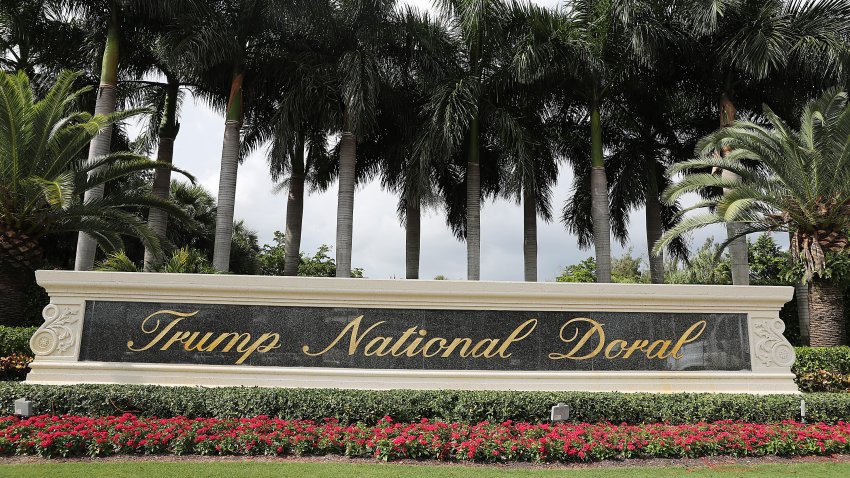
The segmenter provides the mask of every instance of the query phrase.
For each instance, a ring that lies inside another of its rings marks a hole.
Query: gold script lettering
[[[683,345],[695,341],[704,331],[707,325],[706,321],[699,321],[686,330],[676,343],[676,344],[671,351],[671,355],[676,359],[681,359],[683,355],[680,350]]]
[[[326,353],[340,342],[346,334],[351,333],[348,351],[348,355],[354,355],[360,343],[371,330],[384,323],[386,321],[380,321],[370,326],[361,334],[359,334],[359,327],[364,317],[361,315],[352,320],[329,345],[319,352],[310,352],[310,346],[305,344],[302,348],[302,352],[309,356],[320,356]]]
[[[133,340],[128,340],[127,345],[128,349],[135,351],[143,351],[148,349],[163,339],[173,327],[186,318],[196,315],[198,311],[189,313],[185,313],[169,310],[161,310],[151,314],[144,319],[141,324],[141,331],[146,334],[151,334],[157,331],[161,323],[158,317],[153,325],[148,324],[150,320],[161,315],[176,317],[169,322],[158,335],[151,340],[148,344],[140,348],[136,348]]]
[[[279,343],[280,337],[278,333],[264,333],[245,350],[236,349],[244,354],[234,363],[236,364],[241,364],[255,352],[265,353],[269,351],[280,347]],[[264,343],[271,338],[268,344]]]
[[[575,360],[584,360],[589,359],[595,356],[603,349],[605,342],[605,333],[602,324],[590,318],[574,318],[565,323],[560,330],[560,337],[563,342],[567,343],[571,343],[578,337],[579,331],[578,325],[575,326],[575,333],[571,338],[567,339],[564,334],[568,327],[575,322],[583,323],[581,322],[589,323],[591,326],[578,342],[576,343],[570,351],[565,354],[555,353],[550,353],[549,358],[553,360],[559,360],[568,358]],[[598,336],[599,344],[594,350],[582,356],[576,355],[594,335]]]

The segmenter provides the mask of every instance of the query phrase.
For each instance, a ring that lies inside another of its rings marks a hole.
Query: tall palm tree
[[[311,2],[272,0],[217,0],[209,2],[194,2],[191,8],[176,17],[172,34],[177,40],[173,41],[175,57],[182,57],[196,68],[193,93],[224,114],[225,127],[223,136],[213,265],[217,270],[227,271],[230,263],[230,250],[233,231],[237,172],[242,150],[241,137],[244,120],[266,83],[274,83],[275,79],[287,73],[275,68],[276,63],[267,61],[282,47],[288,21],[294,13],[307,7]]]
[[[96,41],[92,43],[102,46],[103,51],[95,109],[95,114],[112,114],[115,110],[118,97],[119,61],[133,56],[136,52],[131,48],[122,51],[120,44],[132,44],[135,36],[147,29],[157,20],[181,12],[194,2],[193,0],[67,0],[58,3],[65,14],[81,18],[84,22],[93,27],[92,34],[99,37],[104,42]],[[76,270],[89,270],[93,267],[97,246],[96,239],[81,231],[78,237],[75,264]],[[93,139],[89,149],[89,161],[94,162],[101,156],[108,153],[111,148],[113,129],[108,127]],[[104,187],[101,186],[87,191],[85,200],[95,200],[103,197]]]
[[[382,187],[399,195],[398,215],[405,228],[406,279],[419,279],[421,240],[421,210],[436,204],[436,194],[433,183],[435,162],[424,143],[422,132],[430,119],[423,113],[428,101],[428,96],[433,86],[445,76],[451,56],[451,42],[445,27],[439,20],[410,6],[396,10],[392,18],[392,37],[388,59],[388,82],[382,89],[378,99],[376,126],[372,133],[358,148],[358,159],[362,169],[380,169]]]
[[[700,48],[694,55],[708,68],[699,76],[717,93],[720,128],[733,124],[740,107],[756,109],[761,103],[769,98],[770,78],[780,73],[798,71],[810,76],[815,75],[820,82],[834,80],[839,70],[839,59],[847,50],[846,38],[850,32],[850,4],[842,0],[787,1],[779,0],[719,0],[710,2],[691,0],[683,4],[684,21],[690,24]],[[741,225],[730,222],[727,226],[728,238],[735,238],[730,245],[733,283],[743,285],[749,284],[749,273],[746,238],[740,234]],[[731,180],[735,179],[731,171],[717,171]],[[717,154],[728,154],[727,150]]]
[[[133,111],[108,115],[84,113],[72,110],[73,103],[88,89],[74,89],[77,74],[66,71],[59,74],[55,85],[38,100],[25,74],[0,73],[0,94],[4,99],[0,106],[0,146],[0,285],[4,291],[2,298],[5,319],[15,322],[22,314],[24,302],[23,288],[30,283],[33,270],[39,265],[43,255],[42,241],[69,232],[85,232],[107,249],[120,248],[122,235],[138,236],[148,247],[157,248],[158,242],[141,218],[125,209],[137,207],[159,207],[182,219],[187,217],[173,203],[146,195],[129,192],[117,192],[98,199],[80,200],[84,192],[139,171],[149,171],[157,167],[174,168],[129,152],[112,153],[100,156],[93,162],[82,160],[81,153],[92,138],[112,123],[138,113]]]
[[[329,31],[332,36],[329,52],[336,63],[336,82],[339,101],[339,129],[341,136],[339,143],[338,196],[336,246],[336,277],[351,277],[351,269],[354,195],[356,176],[357,143],[365,138],[375,126],[377,99],[384,80],[385,71],[382,65],[384,44],[391,39],[385,34],[390,27],[390,19],[395,4],[395,0],[343,0],[333,3]]]
[[[811,296],[810,339],[813,346],[843,345],[847,343],[845,325],[842,283],[850,277],[850,161],[850,107],[847,93],[833,89],[807,105],[800,118],[800,130],[794,130],[768,107],[764,105],[764,115],[769,123],[769,127],[746,121],[738,121],[704,138],[697,147],[699,158],[672,166],[668,173],[692,172],[665,192],[666,200],[673,200],[688,192],[709,188],[724,188],[727,194],[698,204],[695,208],[708,207],[709,211],[687,218],[666,233],[656,247],[656,251],[675,237],[710,224],[739,222],[745,226],[738,234],[766,231],[787,230],[792,234],[791,247],[793,256],[797,257],[803,279],[809,283]],[[737,176],[727,177],[690,171],[706,168],[719,168],[733,172]],[[722,148],[730,150],[724,157],[714,153]]]
[[[431,95],[425,113],[431,120],[423,136],[430,158],[447,158],[438,168],[442,173],[437,182],[446,203],[448,220],[458,237],[465,238],[467,246],[467,280],[480,280],[480,209],[483,196],[499,191],[499,170],[507,159],[505,149],[508,142],[502,141],[511,135],[510,127],[515,119],[509,107],[513,90],[518,89],[511,47],[524,29],[523,23],[515,20],[521,17],[514,10],[515,5],[499,0],[442,0],[435,2],[446,22],[453,45],[453,52],[444,78],[438,82]]]
[[[157,161],[170,164],[173,160],[174,144],[180,128],[179,118],[180,106],[184,98],[184,91],[191,79],[190,69],[177,58],[172,57],[170,46],[163,35],[152,35],[149,41],[137,43],[137,49],[144,50],[146,64],[150,66],[147,75],[157,78],[132,81],[134,87],[129,103],[150,108],[151,112],[142,132],[134,143],[136,149],[147,155],[156,148]],[[152,196],[164,199],[168,198],[171,188],[171,169],[162,168],[155,171],[151,192]],[[159,237],[161,242],[166,239],[168,219],[166,212],[152,207],[148,215],[148,226]],[[161,257],[156,255],[152,249],[145,249],[143,270],[149,271],[158,270]]]
[[[95,114],[108,115],[115,112],[118,74],[120,14],[118,6],[110,2],[108,10],[108,25],[105,43],[96,105],[94,110]],[[91,270],[93,266],[98,243],[96,238],[81,231],[78,237],[76,252],[75,265],[75,270]],[[92,139],[89,150],[89,163],[95,163],[101,157],[109,153],[111,146],[112,128],[106,128]],[[103,197],[104,185],[85,190],[85,202],[97,200]]]
[[[619,106],[618,92],[629,85],[637,68],[654,68],[654,56],[666,47],[670,37],[669,26],[661,19],[667,8],[662,2],[627,0],[577,0],[571,4],[565,17],[570,27],[562,37],[580,47],[562,50],[567,53],[559,63],[570,67],[560,72],[562,79],[559,89],[559,99],[563,129],[580,127],[586,131],[584,138],[575,138],[575,132],[565,131],[564,152],[574,168],[576,192],[564,208],[563,219],[568,228],[579,237],[579,244],[584,247],[592,243],[595,249],[599,282],[611,282],[611,249],[612,221],[609,194],[610,189],[605,154],[609,140],[605,138],[606,124]],[[619,231],[613,230],[615,237]]]
[[[386,81],[386,52],[390,47],[394,0],[343,0],[339,1],[307,1],[296,11],[298,20],[290,19],[296,40],[285,42],[285,48],[292,50],[271,62],[293,78],[283,85],[271,77],[266,83],[264,97],[282,93],[275,101],[280,113],[276,118],[258,112],[256,126],[260,132],[253,140],[258,144],[271,139],[272,147],[270,158],[272,169],[297,165],[292,171],[300,176],[301,151],[309,144],[317,166],[325,153],[323,133],[340,136],[333,152],[337,164],[316,169],[315,186],[326,188],[331,177],[336,176],[339,184],[337,217],[336,270],[337,277],[351,277],[351,259],[355,184],[375,171],[358,166],[358,143],[367,139],[375,127],[379,92]],[[290,192],[293,196],[290,223],[300,231],[299,197],[304,193],[293,189],[290,177]],[[290,272],[297,264],[296,234],[287,234],[287,251],[290,255]],[[272,129],[262,127],[262,118],[272,118]],[[269,51],[268,56],[280,55],[280,51]]]

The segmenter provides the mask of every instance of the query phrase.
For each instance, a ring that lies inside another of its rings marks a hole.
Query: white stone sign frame
[[[518,390],[656,392],[798,393],[790,368],[795,359],[794,349],[782,334],[784,327],[778,312],[793,295],[793,287],[550,283],[390,280],[182,274],[44,271],[35,273],[39,284],[46,289],[52,302],[43,311],[45,322],[33,336],[30,343],[35,356],[26,382],[43,384],[106,383],[178,385],[304,387],[314,388]],[[516,371],[372,369],[91,362],[78,362],[86,300],[260,305],[438,309],[696,313],[747,313],[752,371],[710,371]]]

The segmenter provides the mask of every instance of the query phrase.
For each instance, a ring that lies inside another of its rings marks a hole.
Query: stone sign
[[[371,280],[48,271],[39,271],[36,277],[52,298],[44,313],[45,323],[30,340],[36,357],[27,381],[35,383],[77,383],[82,382],[373,388],[439,388],[561,390],[797,392],[789,369],[794,359],[793,349],[783,336],[778,311],[794,289],[778,287],[687,286]]]
[[[750,370],[746,314],[729,314],[586,312],[348,308],[87,301],[80,353],[81,361],[301,367],[334,367],[376,369],[467,370],[584,370],[589,371]]]

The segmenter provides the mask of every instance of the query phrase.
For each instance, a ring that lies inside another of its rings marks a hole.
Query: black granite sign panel
[[[80,360],[114,362],[384,369],[548,371],[657,371],[690,370],[730,371],[751,370],[746,314],[623,312],[590,312],[352,308],[90,301],[86,304]]]

